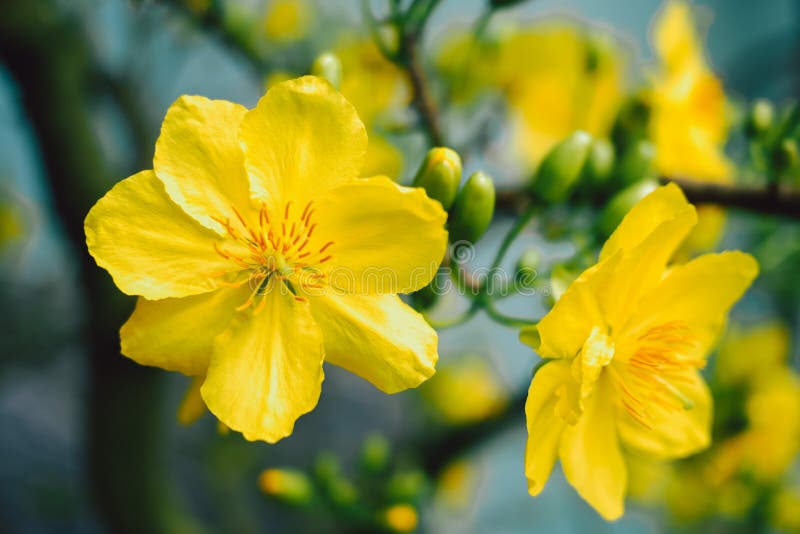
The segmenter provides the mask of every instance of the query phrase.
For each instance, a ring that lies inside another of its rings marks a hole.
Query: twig
[[[442,146],[444,142],[438,118],[438,111],[428,90],[426,76],[420,65],[417,53],[417,42],[420,34],[410,33],[403,37],[402,52],[400,56],[400,61],[407,71],[411,81],[414,95],[412,104],[418,112],[422,123],[427,133],[430,143],[435,146]]]

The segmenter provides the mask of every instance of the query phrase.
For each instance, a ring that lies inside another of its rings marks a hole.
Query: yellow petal
[[[691,8],[687,2],[680,0],[673,0],[666,3],[666,4],[656,19],[653,31],[653,44],[656,52],[669,71],[685,68],[688,63],[702,60],[702,52],[693,22]]]
[[[244,211],[249,205],[249,186],[244,166],[244,156],[238,142],[238,129],[247,109],[240,105],[222,100],[212,100],[199,96],[181,96],[168,110],[155,147],[154,170],[172,200],[204,226],[224,235],[224,228],[212,217],[235,220],[232,205]]]
[[[643,241],[662,223],[671,219],[687,217],[687,212],[693,212],[694,208],[688,203],[683,193],[677,185],[671,183],[655,190],[634,206],[603,246],[600,255],[601,260],[610,256],[618,250],[630,250]]]
[[[365,179],[360,179],[333,189],[316,204],[320,242],[334,241],[329,253],[333,256],[330,283],[337,290],[347,293],[408,293],[428,285],[443,259],[447,243],[447,233],[444,228],[447,215],[439,203],[428,198],[423,189],[402,187],[384,176]]]
[[[675,321],[687,324],[698,343],[697,350],[706,354],[724,324],[728,311],[747,289],[758,273],[758,264],[751,255],[737,251],[729,251],[724,253],[703,255],[685,264],[672,268],[655,288],[643,297],[637,310],[633,313],[624,335],[634,337],[654,326]]]
[[[559,444],[566,421],[557,414],[556,407],[560,400],[556,390],[572,380],[569,363],[562,361],[549,361],[537,370],[529,388],[525,409],[527,424],[528,437],[526,446],[525,467],[529,493],[534,496],[542,491],[549,477],[557,457]]]
[[[366,131],[353,106],[325,80],[310,75],[279,84],[269,90],[254,109],[247,113],[240,127],[239,136],[245,155],[251,190],[254,197],[268,203],[279,203],[292,200],[301,204],[328,189],[356,178],[360,173],[367,147]]]
[[[245,313],[237,315],[231,322],[227,330],[217,337],[206,380],[200,391],[209,409],[219,420],[232,429],[241,432],[247,440],[261,440],[273,443],[291,434],[297,418],[313,409],[317,404],[323,379],[322,362],[324,353],[322,336],[310,313],[308,302],[297,301],[291,294],[279,287],[273,287],[264,298],[269,299],[259,314]]]
[[[250,292],[248,287],[234,289],[225,288],[204,294],[181,298],[173,298],[154,301],[139,298],[133,313],[120,330],[122,354],[143,365],[148,365],[179,372],[192,376],[205,375],[211,355],[214,337],[224,331],[235,312],[235,308],[246,301]]]
[[[88,249],[99,266],[109,271],[119,289],[126,293],[152,299],[187,296],[207,292],[219,287],[219,280],[213,277],[215,273],[230,269],[230,262],[222,258],[215,250],[213,245],[218,238],[216,234],[204,228],[170,200],[162,184],[152,171],[142,171],[118,183],[89,211],[84,224]]]
[[[417,386],[434,374],[438,358],[436,333],[419,314],[394,295],[377,295],[371,296],[331,294],[310,298],[312,314],[323,333],[327,361],[344,368],[368,380],[385,393],[393,393]]]
[[[542,357],[553,358],[570,358],[576,355],[592,331],[596,327],[603,329],[607,326],[600,305],[600,295],[603,287],[607,286],[622,258],[622,253],[613,256],[584,271],[567,289],[551,310],[537,325],[538,337],[530,335],[530,329],[523,330],[520,340],[529,345]]]
[[[627,483],[627,468],[620,448],[615,421],[615,407],[611,393],[611,385],[607,374],[601,377],[596,384],[594,393],[584,401],[584,411],[575,425],[566,426],[562,436],[559,455],[566,478],[582,497],[606,520],[615,520],[624,513],[624,499]]]
[[[670,459],[681,458],[705,449],[710,444],[710,433],[712,418],[712,399],[705,381],[695,369],[689,369],[683,378],[673,384],[680,392],[687,403],[687,409],[670,409],[657,404],[649,404],[646,408],[650,416],[648,423],[653,428],[646,428],[625,410],[620,410],[617,422],[622,442],[627,446],[662,459]],[[636,396],[636,381],[627,380],[627,386]]]

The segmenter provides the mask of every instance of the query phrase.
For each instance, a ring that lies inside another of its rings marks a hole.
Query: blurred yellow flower
[[[316,406],[323,377],[322,359],[357,373],[388,393],[416,386],[433,374],[437,355],[437,333],[395,294],[413,291],[429,283],[445,251],[445,212],[420,189],[400,187],[386,177],[358,179],[368,139],[354,108],[324,80],[308,76],[274,86],[251,111],[237,104],[191,96],[180,97],[167,112],[155,149],[154,170],[143,171],[120,182],[93,207],[85,221],[87,244],[98,265],[108,270],[123,293],[141,296],[131,318],[121,329],[122,353],[138,362],[205,378],[200,389],[203,401],[221,422],[252,440],[276,441],[290,434],[296,419]],[[186,408],[186,419],[197,410]]]
[[[586,28],[567,22],[549,21],[538,25],[500,35],[495,42],[477,43],[470,37],[457,36],[444,46],[438,62],[459,94],[470,95],[484,88],[497,87],[505,96],[513,114],[514,144],[525,165],[534,166],[558,142],[574,131],[580,129],[596,136],[607,135],[623,97],[624,63],[620,53],[611,40],[603,40]]]
[[[386,525],[395,532],[402,533],[407,533],[415,530],[419,522],[418,514],[415,508],[408,504],[399,504],[389,507],[385,512],[384,517]]]
[[[706,181],[726,183],[732,180],[733,167],[723,152],[729,127],[726,112],[726,99],[721,82],[707,64],[701,40],[697,34],[690,4],[682,0],[669,0],[653,25],[653,45],[660,63],[652,78],[650,135],[656,147],[656,167],[662,175]],[[711,249],[717,244],[724,229],[725,217],[723,210],[710,206],[699,206],[698,211],[698,224],[681,249],[688,255]]]
[[[446,467],[439,476],[436,489],[436,500],[446,507],[453,509],[465,509],[469,504],[476,487],[476,469],[466,460],[461,459],[453,462]]]
[[[271,0],[267,6],[262,23],[265,35],[271,40],[285,43],[300,40],[308,33],[311,22],[311,11],[305,0]]]
[[[752,256],[736,251],[705,255],[685,264],[668,267],[670,258],[696,222],[695,211],[675,184],[661,187],[643,199],[628,214],[602,248],[598,263],[580,275],[536,327],[523,328],[520,339],[532,346],[547,363],[534,375],[526,407],[529,435],[526,456],[526,474],[531,495],[537,495],[543,488],[558,457],[568,481],[605,519],[616,519],[623,513],[628,474],[621,447],[661,458],[685,457],[709,446],[712,402],[709,391],[699,372],[731,306],[740,298],[757,274],[758,266]]]
[[[508,404],[508,392],[483,357],[476,355],[468,355],[440,366],[435,377],[426,384],[420,391],[426,401],[444,420],[452,424],[463,424],[483,420],[497,414]]]
[[[402,171],[402,153],[379,133],[384,123],[390,120],[393,113],[406,107],[412,98],[412,90],[406,72],[385,58],[371,38],[344,41],[335,51],[342,63],[342,81],[341,92],[354,106],[369,132],[369,143],[363,175],[370,176],[380,169],[381,173],[397,179]]]

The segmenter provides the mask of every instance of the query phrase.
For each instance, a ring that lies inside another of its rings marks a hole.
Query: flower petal
[[[524,343],[534,343],[538,340],[538,345],[530,345],[541,357],[552,358],[570,358],[576,355],[593,329],[597,327],[602,329],[606,324],[600,305],[600,295],[603,287],[607,286],[623,256],[619,253],[587,269],[571,284],[549,312],[537,325],[538,337],[528,335],[529,329],[524,330],[520,340]]]
[[[528,437],[526,446],[525,469],[529,493],[534,496],[538,495],[544,488],[557,458],[559,443],[567,421],[557,414],[557,406],[560,400],[557,391],[565,384],[573,380],[568,362],[560,361],[549,361],[537,370],[529,388],[525,409],[527,424]]]
[[[220,286],[214,274],[230,268],[230,263],[215,252],[214,244],[218,237],[191,218],[167,196],[162,184],[152,171],[142,171],[116,184],[90,211],[85,220],[84,227],[89,251],[99,266],[109,271],[119,289],[126,293],[152,299],[187,296],[207,292]]]
[[[625,410],[619,410],[617,424],[622,442],[627,446],[662,459],[677,459],[696,453],[706,448],[710,443],[710,436],[712,417],[712,399],[708,388],[700,374],[694,368],[686,371],[686,376],[674,384],[686,401],[692,403],[689,409],[670,409],[654,403],[648,404],[647,409],[650,416],[648,423],[652,428],[646,428]],[[636,381],[627,380],[627,387],[636,395]]]
[[[633,207],[603,246],[599,257],[601,260],[609,257],[618,250],[631,250],[651,234],[659,225],[668,220],[687,216],[687,212],[695,210],[688,202],[683,193],[677,185],[670,183],[655,190],[644,198]]]
[[[402,187],[384,176],[365,179],[360,179],[335,188],[316,204],[320,242],[333,241],[330,251],[332,268],[329,274],[330,285],[340,292],[365,294],[390,293],[408,293],[426,286],[436,272],[444,256],[447,243],[447,233],[444,228],[447,215],[439,203],[428,198],[423,189]]]
[[[627,468],[620,448],[615,421],[615,407],[608,375],[604,374],[597,382],[594,393],[584,400],[584,411],[575,425],[567,426],[562,436],[559,454],[566,478],[582,497],[606,520],[615,520],[624,513],[624,499],[627,483]]]
[[[248,287],[235,289],[226,288],[203,294],[181,298],[173,298],[154,301],[139,298],[133,313],[120,330],[122,354],[143,365],[156,366],[167,370],[180,372],[192,376],[205,375],[212,352],[214,338],[225,329],[235,313],[235,308],[246,301],[250,292]]]
[[[185,425],[189,425],[193,423],[206,413],[207,409],[200,393],[201,386],[205,379],[205,375],[193,377],[190,385],[185,393],[178,410],[177,417],[180,423]]]
[[[270,89],[254,109],[246,114],[240,128],[239,138],[244,151],[252,196],[267,203],[279,203],[291,200],[302,203],[330,188],[358,177],[363,164],[367,146],[366,131],[353,106],[325,80],[310,75],[278,84]]]
[[[672,268],[655,288],[643,297],[639,306],[632,315],[628,325],[625,330],[627,336],[636,336],[654,326],[675,321],[687,324],[691,329],[692,335],[697,338],[699,352],[707,353],[725,322],[728,311],[747,289],[758,273],[758,264],[751,255],[737,251],[729,251],[724,253],[703,255],[685,264]]]
[[[322,362],[324,354],[322,336],[311,315],[308,302],[297,301],[284,287],[274,287],[263,298],[269,299],[258,316],[251,313],[238,314],[231,322],[227,330],[217,337],[206,380],[200,391],[210,411],[223,423],[232,429],[241,432],[247,440],[262,440],[273,443],[291,434],[297,418],[313,409],[317,404],[323,379]]]
[[[249,185],[244,165],[244,156],[238,141],[238,129],[247,109],[237,104],[222,100],[211,100],[204,97],[183,95],[167,111],[156,146],[153,164],[156,175],[163,183],[171,199],[202,225],[224,235],[223,227],[215,218],[236,220],[232,206],[244,211],[249,207]]]
[[[344,368],[364,378],[386,393],[393,393],[417,386],[434,374],[438,358],[436,333],[419,314],[394,295],[377,295],[371,296],[331,294],[310,299],[312,313],[323,334],[327,361]]]

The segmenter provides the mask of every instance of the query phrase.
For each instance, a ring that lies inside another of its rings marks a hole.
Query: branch
[[[418,113],[429,138],[430,143],[434,146],[442,146],[444,142],[438,118],[438,110],[427,88],[427,78],[420,64],[417,52],[417,42],[419,38],[419,34],[415,32],[404,36],[400,61],[407,71],[411,81],[414,95],[412,103]]]
[[[714,204],[724,207],[736,208],[768,215],[778,215],[796,219],[800,217],[800,190],[789,188],[758,187],[704,182],[681,178],[661,177],[660,181],[665,184],[672,182],[680,186],[689,201],[694,204]],[[498,190],[496,196],[496,210],[512,213],[522,213],[531,201],[530,194],[524,187],[512,187]]]

